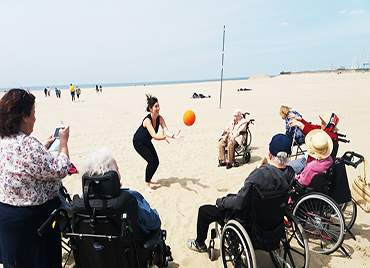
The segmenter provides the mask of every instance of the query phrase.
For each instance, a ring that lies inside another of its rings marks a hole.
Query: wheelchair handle
[[[341,142],[348,143],[351,141],[346,139],[341,138],[337,138],[333,140],[336,141],[340,141]]]
[[[55,215],[57,211],[57,209],[55,209],[51,214],[49,217],[41,226],[37,231],[37,232],[40,237],[44,234],[45,230],[51,223],[54,220],[55,216]]]
[[[127,213],[123,213],[121,217],[122,221],[121,230],[121,237],[126,237],[126,233],[127,221]]]
[[[350,165],[354,167],[355,168],[357,168],[358,165],[364,161],[364,157],[361,155],[353,151],[346,151],[342,157],[340,158],[346,165]],[[353,162],[354,158],[355,157],[359,159],[355,162]]]
[[[60,216],[60,213],[63,211],[65,211],[66,214],[67,212],[62,208],[58,208],[54,210],[48,218],[41,226],[37,231],[38,234],[41,238],[44,233],[47,227],[54,221],[55,221],[58,216]]]

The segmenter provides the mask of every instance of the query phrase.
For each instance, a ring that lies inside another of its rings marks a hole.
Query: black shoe
[[[219,166],[226,166],[226,162],[223,160],[219,160]]]
[[[232,168],[232,164],[231,163],[227,163],[226,169],[228,169]]]

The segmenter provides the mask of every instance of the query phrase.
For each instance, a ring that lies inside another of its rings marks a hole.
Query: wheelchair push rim
[[[246,267],[251,268],[256,267],[256,259],[254,249],[251,241],[247,233],[243,227],[240,223],[234,220],[230,220],[223,229],[221,236],[220,244],[221,250],[220,250],[223,268],[236,267]]]
[[[326,254],[330,254],[337,250],[342,244],[344,237],[345,224],[342,212],[337,203],[331,197],[318,193],[311,194],[307,194],[299,199],[294,206],[293,213],[297,218],[305,231],[308,241],[309,248],[312,252]]]

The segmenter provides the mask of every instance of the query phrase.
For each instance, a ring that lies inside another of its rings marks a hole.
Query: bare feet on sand
[[[155,190],[151,188],[151,185],[155,184],[153,185],[160,184],[157,182],[150,182],[148,183],[147,184],[147,185],[145,189],[145,191],[150,192],[148,193],[153,193],[154,191]]]

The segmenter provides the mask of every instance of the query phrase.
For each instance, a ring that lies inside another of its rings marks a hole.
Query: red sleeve
[[[302,118],[301,122],[304,124],[304,128],[303,128],[302,132],[305,136],[312,130],[316,129],[320,129],[321,127],[318,125],[314,125],[306,121]]]
[[[303,128],[302,132],[305,136],[312,130],[317,129],[321,129],[321,126],[319,125],[314,125],[310,123],[309,123],[302,118],[301,122],[304,124],[304,130]],[[328,129],[324,129],[324,130],[330,137],[333,141],[335,143],[333,144],[338,144],[338,141],[335,141],[333,140],[339,138],[337,134],[332,132]]]

